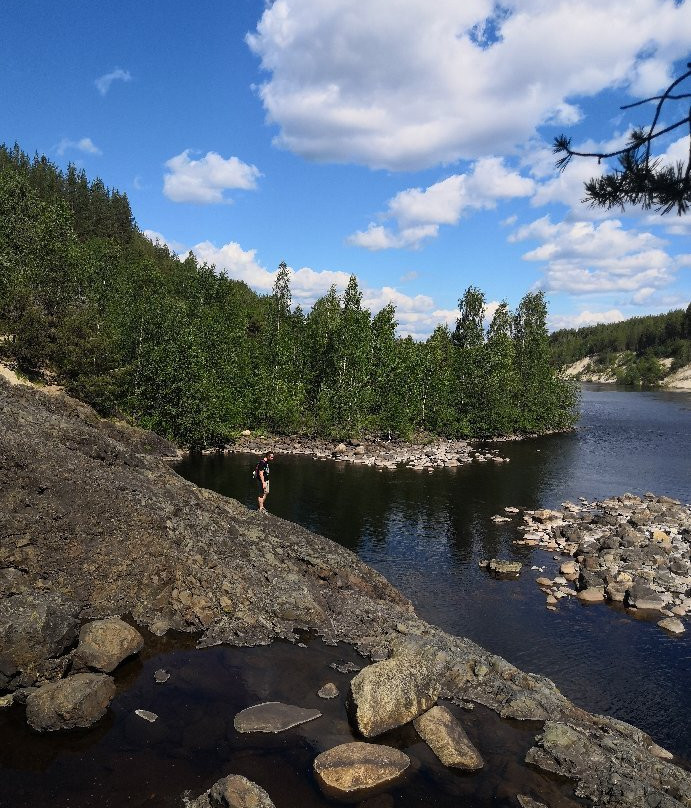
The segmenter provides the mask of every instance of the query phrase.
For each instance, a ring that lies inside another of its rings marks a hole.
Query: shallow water
[[[511,505],[523,508],[550,507],[583,496],[590,500],[628,492],[639,494],[651,491],[688,501],[691,477],[691,393],[639,393],[591,385],[584,387],[581,420],[575,433],[500,445],[500,452],[511,459],[509,464],[480,463],[428,473],[402,469],[394,471],[288,456],[277,458],[272,468],[272,490],[267,502],[268,509],[343,544],[381,572],[412,600],[420,616],[452,633],[467,636],[524,669],[549,676],[572,701],[591,711],[615,716],[647,730],[657,742],[687,759],[691,758],[691,628],[679,638],[666,634],[650,619],[637,619],[625,610],[603,604],[587,605],[563,599],[556,612],[547,611],[530,566],[545,567],[545,574],[555,574],[558,563],[545,551],[513,546],[517,521],[496,525],[489,518]],[[250,473],[255,459],[245,455],[191,457],[177,469],[190,480],[256,506]],[[518,581],[497,581],[478,568],[478,560],[495,556],[520,559],[527,565]]]
[[[241,774],[264,787],[278,808],[318,808],[342,804],[323,796],[314,778],[312,764],[317,754],[339,744],[357,740],[346,718],[345,694],[351,674],[341,674],[329,665],[350,661],[362,667],[363,661],[348,646],[329,647],[313,639],[306,648],[279,641],[269,647],[166,650],[172,646],[189,645],[189,638],[169,637],[164,642],[148,636],[146,657],[133,660],[115,673],[119,691],[106,718],[92,729],[42,736],[27,729],[21,706],[0,714],[0,750],[0,805],[16,807],[47,805],[57,808],[118,808],[128,806],[180,808],[183,792],[195,797],[228,773]],[[428,747],[408,728],[382,736],[377,740],[402,749],[412,761],[403,779],[358,804],[372,808],[433,805],[442,808],[516,807],[515,794],[522,793],[545,799],[552,808],[575,805],[564,797],[570,792],[569,784],[525,767],[523,759],[541,725],[500,720],[496,714],[479,706],[470,712],[451,706],[485,759],[485,768],[475,773],[455,772],[441,765]],[[238,733],[232,724],[236,712],[259,702],[276,700],[320,710],[322,717],[280,734]],[[336,683],[341,695],[331,701],[319,698],[315,693],[327,680]],[[133,713],[141,707],[159,715],[157,722],[148,723]],[[166,684],[154,684],[154,671],[163,666],[171,675]]]

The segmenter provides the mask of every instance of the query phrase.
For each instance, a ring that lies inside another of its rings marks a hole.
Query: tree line
[[[64,173],[43,157],[28,158],[18,147],[0,147],[0,352],[26,372],[49,369],[68,390],[107,415],[119,415],[192,447],[221,445],[243,428],[344,438],[366,434],[406,437],[423,432],[446,437],[493,436],[568,428],[576,421],[576,389],[556,373],[551,360],[544,295],[527,293],[514,313],[502,302],[486,328],[484,294],[470,286],[459,300],[459,316],[454,330],[440,324],[424,343],[396,336],[395,308],[390,304],[374,315],[362,306],[362,293],[354,275],[342,295],[333,286],[307,313],[292,304],[289,269],[281,263],[271,295],[257,295],[244,283],[226,278],[190,254],[183,261],[163,245],[153,244],[136,228],[127,197],[70,166]]]
[[[561,366],[567,365],[589,356],[598,356],[604,364],[610,364],[611,355],[629,351],[638,358],[674,358],[673,370],[691,362],[691,302],[686,309],[676,309],[665,314],[637,317],[610,324],[602,324],[574,329],[563,329],[550,334],[551,349],[556,363]]]

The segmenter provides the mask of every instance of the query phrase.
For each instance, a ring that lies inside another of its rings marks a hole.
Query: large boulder
[[[480,754],[468,737],[460,723],[447,708],[437,705],[416,719],[413,724],[418,733],[426,742],[444,765],[471,771],[483,768],[484,762]]]
[[[323,791],[329,796],[341,798],[354,798],[370,790],[389,783],[398,778],[410,766],[410,759],[402,752],[391,747],[361,742],[352,742],[337,746],[319,755],[314,762],[314,772]]]
[[[274,804],[266,791],[252,781],[240,775],[230,775],[218,781],[207,791],[194,800],[184,800],[186,808],[275,808]]]
[[[3,599],[0,614],[0,689],[30,686],[43,673],[50,660],[60,656],[74,641],[77,635],[78,623],[75,606],[56,593],[36,591],[14,595]]]
[[[80,673],[57,682],[45,684],[28,695],[26,707],[28,724],[38,731],[51,731],[90,726],[104,716],[116,690],[114,680],[105,674],[89,673]]]
[[[79,670],[89,668],[108,673],[114,670],[124,659],[137,653],[143,648],[144,640],[139,632],[119,618],[110,618],[102,620],[97,620],[84,625],[80,630],[79,643],[73,658],[73,666],[75,670]]]
[[[435,648],[416,644],[404,645],[390,658],[366,667],[351,680],[351,692],[355,718],[359,731],[366,737],[372,737],[409,722],[435,705],[441,689],[440,675],[443,662]]]

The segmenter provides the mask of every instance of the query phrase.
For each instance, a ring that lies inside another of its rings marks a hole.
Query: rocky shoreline
[[[393,469],[402,466],[421,471],[431,471],[438,468],[454,468],[470,462],[509,462],[509,458],[500,456],[498,449],[483,449],[478,446],[477,442],[435,439],[425,443],[380,440],[376,439],[335,442],[317,438],[268,436],[259,436],[246,430],[231,444],[227,444],[222,451],[226,453],[251,453],[259,455],[270,449],[278,455],[302,455],[321,460],[330,460],[377,467],[383,469]],[[218,450],[207,450],[208,454]]]
[[[402,726],[435,749],[448,748],[448,739],[463,737],[445,713],[429,715],[439,700],[462,709],[482,704],[502,719],[534,723],[534,742],[524,762],[538,771],[567,777],[575,798],[614,808],[691,808],[691,776],[643,732],[615,719],[588,714],[566,699],[549,679],[522,671],[465,638],[452,636],[418,618],[411,604],[381,576],[347,550],[273,515],[260,516],[233,500],[196,487],[176,475],[165,461],[176,449],[154,435],[102,420],[88,407],[63,395],[52,395],[0,381],[0,505],[0,689],[4,706],[27,704],[27,717],[39,732],[84,725],[85,711],[95,720],[108,709],[121,659],[140,652],[132,623],[160,636],[172,630],[196,632],[199,646],[267,644],[280,637],[296,644],[306,629],[330,644],[346,642],[363,657],[363,669],[349,682],[353,730],[366,738],[367,754],[384,754],[380,733]],[[209,795],[210,804],[234,805],[225,787],[259,798],[246,783],[235,780]],[[514,796],[515,805],[542,805],[539,794]],[[156,721],[152,712],[138,719]],[[330,758],[320,772],[335,765]]]
[[[524,511],[522,526],[523,538],[515,541],[517,545],[539,547],[567,558],[560,564],[559,575],[553,578],[539,577],[536,581],[546,594],[548,607],[554,608],[563,597],[577,597],[582,601],[590,603],[606,601],[623,605],[632,612],[658,614],[660,627],[674,635],[685,632],[685,621],[691,611],[691,506],[670,498],[649,493],[641,497],[627,493],[601,501],[576,503],[564,502],[561,510]]]

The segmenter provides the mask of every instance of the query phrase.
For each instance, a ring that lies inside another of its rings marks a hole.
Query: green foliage
[[[550,334],[550,344],[553,361],[557,367],[568,365],[586,357],[594,357],[594,363],[604,369],[614,366],[616,355],[629,352],[638,360],[649,354],[657,358],[670,358],[674,360],[672,368],[677,369],[691,361],[691,304],[685,309],[676,309],[665,314],[637,317],[611,324],[603,324],[576,329],[563,329]]]
[[[575,416],[572,392],[551,368],[544,325],[546,310],[542,296],[526,296],[515,318],[503,303],[485,334],[485,295],[471,286],[459,300],[459,318],[454,332],[440,325],[424,343],[398,337],[394,306],[386,306],[373,317],[365,307],[355,275],[341,296],[334,287],[305,314],[292,304],[289,268],[281,262],[271,295],[258,296],[244,284],[222,276],[190,254],[183,261],[165,246],[153,244],[136,230],[126,197],[70,166],[64,174],[44,158],[29,159],[17,147],[0,151],[0,350],[27,372],[50,368],[67,388],[105,414],[129,418],[192,448],[222,444],[243,428],[289,434],[299,432],[345,438],[369,432],[393,438],[422,433],[444,436],[493,435],[570,426]]]

